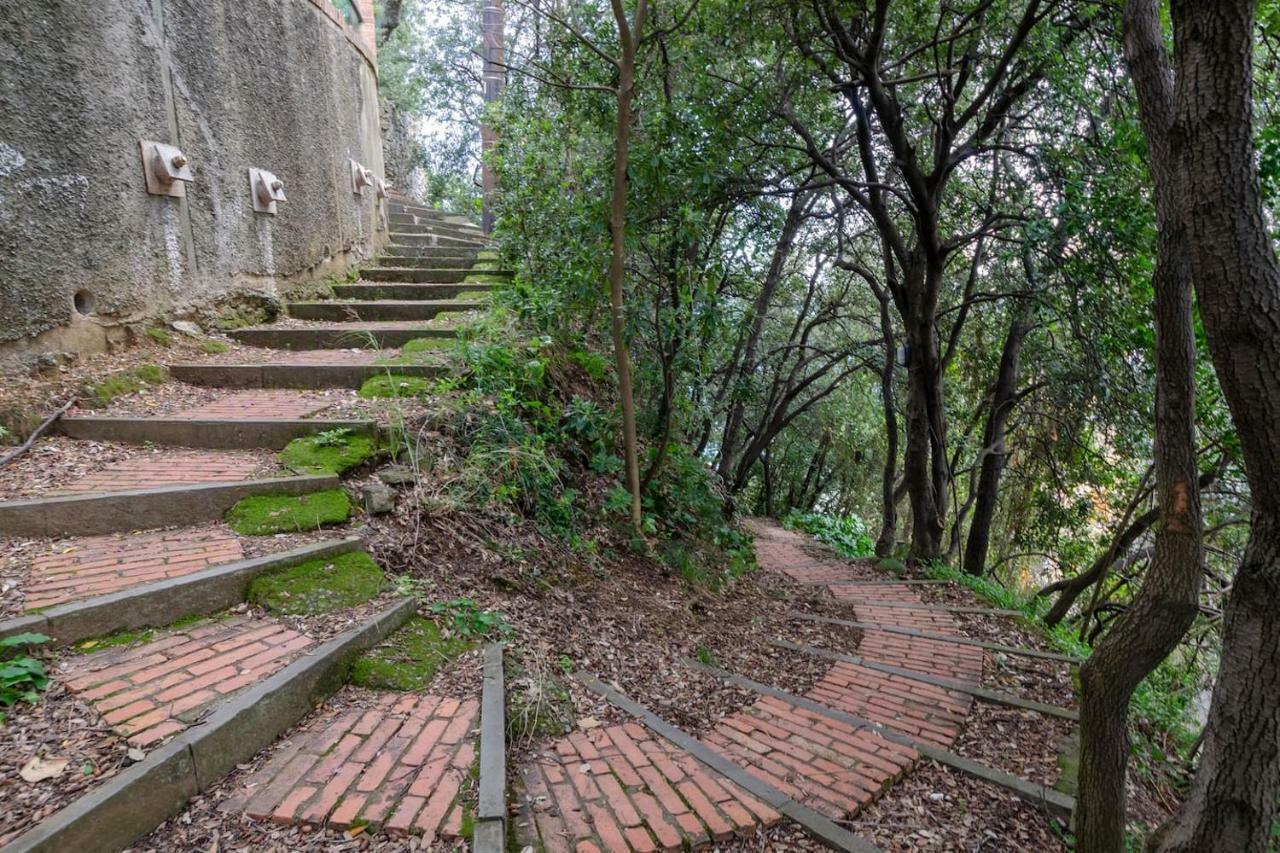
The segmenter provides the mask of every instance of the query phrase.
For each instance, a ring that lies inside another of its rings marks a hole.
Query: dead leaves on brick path
[[[106,726],[92,708],[69,693],[59,684],[53,682],[35,706],[21,703],[7,710],[7,719],[0,726],[0,848],[45,817],[71,802],[131,762],[127,745]]]

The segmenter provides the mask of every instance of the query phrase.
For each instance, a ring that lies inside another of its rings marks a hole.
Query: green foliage
[[[43,664],[39,659],[22,650],[26,647],[49,642],[50,638],[41,634],[27,632],[0,639],[0,724],[5,720],[5,711],[21,701],[32,705],[38,701],[39,695],[48,685],[48,677]]]
[[[320,614],[351,607],[372,599],[380,593],[387,580],[378,566],[366,552],[352,552],[329,559],[317,559],[257,576],[249,585],[247,599],[280,614]]]
[[[351,668],[351,684],[372,689],[406,691],[425,691],[441,667],[474,647],[472,642],[456,634],[446,637],[434,621],[414,616],[402,627],[393,633],[383,642],[356,660]]]
[[[170,346],[173,342],[173,337],[170,332],[162,328],[154,327],[150,327],[145,330],[146,336],[159,345],[166,347]]]
[[[293,471],[316,474],[330,473],[339,474],[357,466],[378,455],[380,449],[375,438],[368,434],[349,429],[333,429],[292,440],[279,454],[280,462]]]
[[[456,635],[469,639],[480,639],[495,636],[506,636],[512,631],[502,612],[483,609],[474,600],[467,598],[457,598],[446,602],[438,602],[431,605],[429,611],[439,619],[444,621]]]
[[[101,636],[79,641],[71,647],[73,652],[79,654],[87,654],[118,646],[133,645],[148,642],[154,637],[154,629],[147,628],[136,630],[124,630]]]
[[[351,509],[350,500],[343,489],[320,490],[299,496],[283,495],[257,495],[244,498],[226,512],[226,521],[239,535],[268,535],[285,532],[300,532],[319,529],[325,525],[341,523],[349,517]]]
[[[218,340],[207,339],[202,341],[198,344],[201,351],[208,354],[217,354],[226,352],[230,350],[230,346],[225,342]]]
[[[866,526],[862,519],[854,515],[836,517],[815,513],[806,513],[794,510],[783,517],[783,525],[789,529],[799,529],[812,535],[820,541],[831,546],[841,555],[848,558],[861,558],[871,556],[874,552],[874,543],[867,531]]]
[[[392,374],[380,374],[367,379],[358,392],[358,396],[364,399],[383,398],[403,398],[420,396],[429,392],[432,387],[432,382],[429,378]]]

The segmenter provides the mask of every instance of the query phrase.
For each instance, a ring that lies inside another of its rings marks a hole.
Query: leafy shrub
[[[48,642],[50,638],[44,635],[35,633],[22,633],[0,639],[0,709],[10,708],[21,701],[33,704],[38,701],[39,693],[48,686],[48,677],[42,662],[38,659],[20,650],[24,647]],[[5,719],[5,712],[0,710],[0,723]]]
[[[799,529],[812,535],[820,541],[831,546],[841,555],[848,558],[858,558],[871,556],[874,552],[874,544],[862,519],[854,515],[838,517],[814,513],[805,513],[793,510],[783,520],[783,525],[789,529]]]
[[[474,639],[509,634],[511,629],[504,616],[500,611],[483,610],[472,598],[457,598],[446,602],[436,602],[429,609],[432,614],[446,621],[455,633],[465,638]]]

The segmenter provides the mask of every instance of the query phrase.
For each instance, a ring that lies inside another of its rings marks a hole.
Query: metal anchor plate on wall
[[[148,140],[139,140],[145,180],[146,189],[149,194],[173,197],[185,197],[185,183],[194,181],[194,174],[190,166],[190,161],[182,151],[175,146]]]
[[[252,203],[254,212],[267,213],[273,215],[277,214],[277,202],[287,201],[283,189],[283,182],[274,174],[262,169],[250,167],[248,171]]]

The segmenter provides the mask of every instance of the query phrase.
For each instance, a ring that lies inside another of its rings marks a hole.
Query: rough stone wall
[[[36,0],[0,4],[0,362],[23,360],[43,351],[90,352],[106,348],[128,324],[154,318],[198,314],[212,304],[247,292],[275,296],[290,284],[337,272],[371,255],[383,233],[374,192],[356,196],[350,187],[349,158],[383,174],[376,78],[372,50],[323,0]],[[195,175],[182,200],[146,194],[138,140],[177,144],[190,159]],[[287,197],[276,217],[252,212],[248,167],[263,168],[281,177]],[[76,292],[93,295],[94,311],[81,315],[74,306]]]

